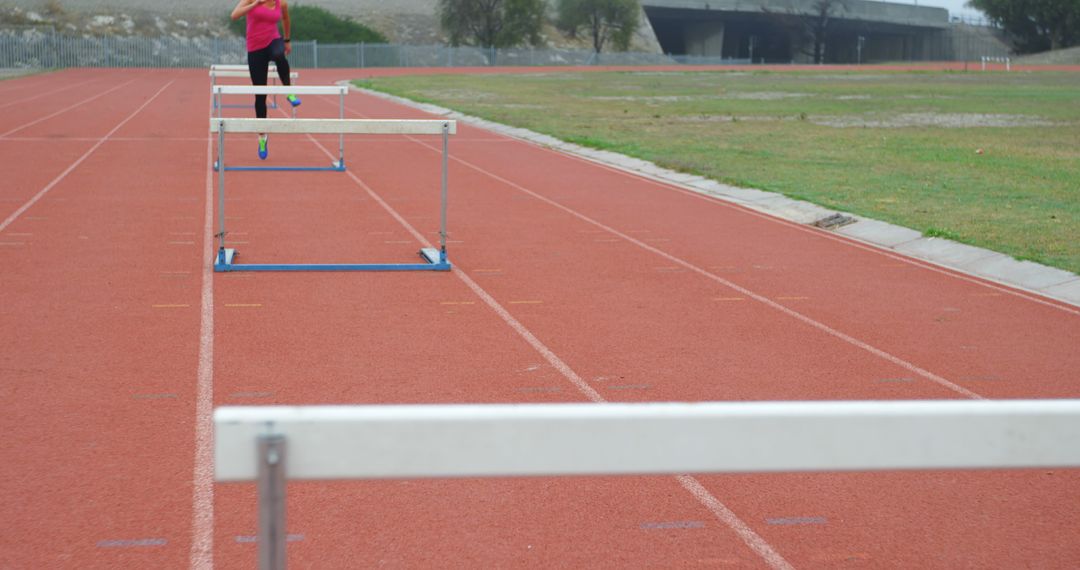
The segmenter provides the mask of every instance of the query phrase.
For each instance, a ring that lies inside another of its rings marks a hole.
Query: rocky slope
[[[186,37],[227,36],[227,18],[235,0],[188,0],[164,3],[159,0],[0,0],[0,26],[50,25],[58,31],[76,35],[134,35],[149,36],[168,35]],[[291,6],[320,6],[338,15],[351,18],[380,31],[393,42],[416,45],[443,44],[436,15],[437,0],[289,0]],[[633,50],[659,54],[659,46],[651,29],[646,23],[635,43]],[[587,47],[577,45],[549,27],[543,36],[551,47]]]

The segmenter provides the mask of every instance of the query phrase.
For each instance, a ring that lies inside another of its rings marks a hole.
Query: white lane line
[[[20,126],[6,132],[0,135],[0,140],[14,133],[57,116],[71,110],[91,102],[112,92],[122,88],[134,81],[134,79],[125,82],[90,98],[81,100],[79,102],[46,116]]]
[[[643,249],[753,299],[793,318],[807,325],[916,374],[962,396],[973,399],[985,399],[984,397],[929,371],[811,318],[737,284],[602,223],[542,195],[459,158],[451,158],[456,162],[533,197]],[[417,139],[417,143],[437,152],[442,151]]]
[[[209,570],[213,568],[213,530],[214,526],[213,485],[213,338],[214,332],[213,265],[216,252],[213,234],[214,185],[213,180],[213,137],[207,136],[206,141],[207,147],[203,244],[199,347],[195,405],[195,449],[194,454],[192,539],[189,560],[191,570]]]
[[[163,92],[176,81],[172,79],[130,115],[117,125],[63,172],[0,224],[0,233],[10,226],[22,214],[35,204],[79,166],[89,157],[115,133],[151,103]]]
[[[530,140],[509,135],[503,135],[527,146],[560,156],[597,166],[620,175],[649,183],[667,190],[673,190],[760,218],[866,251],[879,254],[898,261],[936,273],[997,291],[1071,314],[1080,316],[1080,310],[1066,305],[1059,301],[1049,301],[1032,293],[1013,289],[959,269],[925,260],[908,257],[884,247],[847,236],[830,234],[823,230],[804,226],[804,225],[755,210],[743,205],[688,189],[671,182],[640,172],[626,170],[599,160],[552,148]]]
[[[681,475],[676,478],[694,497],[735,533],[774,570],[793,570],[792,566],[773,548],[720,501],[712,495],[693,476]],[[518,321],[497,301],[463,271],[458,270],[453,272],[507,324],[565,378],[571,383],[589,400],[595,403],[608,402],[560,358],[522,324]],[[428,240],[351,171],[347,171],[348,176],[362,188],[424,247],[433,247]],[[333,157],[329,150],[309,136],[328,156]]]
[[[64,83],[69,80],[67,76],[72,75],[77,77],[81,75],[89,75],[93,78],[97,77],[92,73],[80,73],[69,70],[60,69],[56,70],[41,72],[34,72],[29,74],[12,76],[8,80],[0,81],[0,95],[8,96],[12,91],[20,91],[28,89],[39,89],[43,87],[49,87],[49,84]]]
[[[710,493],[696,478],[685,475],[680,475],[675,477],[682,487],[692,494],[712,512],[715,516],[726,524],[743,539],[743,541],[774,569],[793,569],[793,566],[782,557],[765,541],[747,525],[733,512]]]
[[[30,97],[9,102],[0,106],[0,109],[29,102],[41,98],[78,87],[95,80],[90,79],[79,83],[70,84],[60,88]]]
[[[862,250],[878,254],[899,262],[980,286],[1065,312],[1080,316],[1080,310],[1041,298],[1032,293],[1015,290],[974,275],[968,274],[962,270],[928,261],[905,256],[882,246],[858,240],[847,236],[834,234],[822,229],[814,228],[758,211],[743,205],[681,187],[673,183],[658,179],[643,173],[627,171],[614,166],[585,157],[559,151],[524,140],[519,141],[536,148],[592,165],[598,166],[608,171],[649,183],[667,190],[673,190],[689,196],[789,227],[796,230]]]
[[[109,142],[150,142],[154,143],[177,142],[196,142],[200,143],[205,142],[205,138],[197,137],[112,137]],[[64,142],[93,142],[99,140],[97,137],[65,137],[61,138],[53,137],[5,137],[0,142],[45,142],[49,143]]]

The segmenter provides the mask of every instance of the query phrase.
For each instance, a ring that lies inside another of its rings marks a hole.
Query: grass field
[[[357,83],[362,86],[443,106],[476,116],[525,128],[587,146],[614,151],[734,185],[777,192],[839,210],[862,215],[1080,273],[1080,73],[876,72],[798,72],[671,72],[542,73],[526,75],[448,75],[378,78]]]

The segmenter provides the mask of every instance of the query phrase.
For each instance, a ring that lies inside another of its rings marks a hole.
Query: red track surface
[[[251,567],[254,563],[255,506],[253,485],[210,485],[208,424],[211,405],[264,404],[642,401],[1079,397],[1080,310],[887,253],[877,249],[466,126],[451,142],[450,273],[210,273],[213,183],[210,161],[208,81],[203,71],[78,70],[0,82],[6,112],[0,115],[0,292],[0,393],[3,445],[0,476],[5,505],[0,568],[112,568]],[[1080,563],[1077,471],[1042,471],[356,482],[291,484],[289,500],[290,562],[296,567],[791,567],[1072,568]],[[437,241],[439,152],[435,140],[352,137],[345,144],[350,173],[228,173],[229,230],[243,262],[315,262],[411,261],[422,241]],[[324,164],[336,153],[336,138],[272,137],[270,164]],[[422,114],[376,99],[352,94],[348,117],[413,118]],[[337,98],[307,97],[302,108],[305,117],[335,116]],[[238,137],[227,145],[231,164],[257,162],[252,141]],[[370,71],[301,72],[306,85],[365,75]]]

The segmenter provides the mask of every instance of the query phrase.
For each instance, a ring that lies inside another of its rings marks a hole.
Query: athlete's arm
[[[282,23],[285,42],[285,51],[286,55],[291,54],[292,47],[291,46],[291,22],[288,9],[288,5],[286,0],[278,0],[281,2],[282,12]]]
[[[252,10],[259,4],[261,0],[239,0],[231,15],[231,20],[236,20],[242,17],[246,16],[246,14]]]

